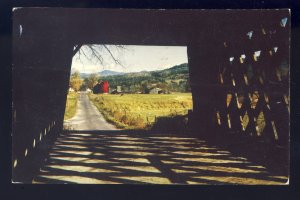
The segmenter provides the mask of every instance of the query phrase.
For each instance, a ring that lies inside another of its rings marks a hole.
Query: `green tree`
[[[85,83],[87,87],[91,89],[97,84],[99,79],[100,79],[100,76],[98,74],[94,73],[92,74],[87,78],[84,80]]]
[[[185,86],[185,92],[191,92],[190,79],[188,78],[186,83]]]
[[[141,84],[141,92],[145,94],[149,94],[150,90],[148,87],[148,84],[145,82]]]

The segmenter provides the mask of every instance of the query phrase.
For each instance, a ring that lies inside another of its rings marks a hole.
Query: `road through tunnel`
[[[220,137],[229,144],[233,142],[237,147],[241,140],[250,140],[252,144],[267,144],[269,153],[277,149],[287,159],[282,161],[283,168],[288,168],[289,108],[289,58],[290,14],[288,10],[239,11],[193,10],[130,10],[38,8],[18,8],[13,11],[13,130],[12,137],[13,147],[12,160],[13,182],[31,182],[33,176],[47,157],[47,153],[52,144],[62,131],[65,106],[69,83],[72,58],[76,52],[76,46],[90,43],[107,44],[187,46],[190,78],[193,98],[193,111],[189,117],[189,130],[195,135],[216,140]],[[257,121],[261,120],[263,114],[264,128],[260,127]],[[242,150],[236,147],[237,151]]]

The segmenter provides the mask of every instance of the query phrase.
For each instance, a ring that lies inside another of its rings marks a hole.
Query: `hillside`
[[[170,68],[162,70],[152,71],[148,72],[148,71],[137,72],[133,73],[129,73],[118,75],[114,75],[102,77],[101,80],[105,80],[109,81],[110,87],[111,90],[116,89],[117,85],[122,87],[122,91],[126,92],[137,93],[137,92],[146,93],[151,89],[155,87],[161,88],[165,93],[174,92],[190,92],[188,63],[183,64],[174,66]]]
[[[118,72],[110,70],[104,70],[102,71],[97,73],[100,77],[111,76],[117,75],[121,75],[125,73],[121,72]],[[88,73],[80,73],[80,77],[83,79],[84,79],[90,76],[92,74]]]

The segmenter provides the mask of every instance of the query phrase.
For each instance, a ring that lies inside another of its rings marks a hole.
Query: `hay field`
[[[173,94],[122,94],[124,95],[116,94],[89,94],[90,99],[99,110],[105,117],[108,121],[114,124],[119,128],[132,129],[146,129],[151,127],[155,123],[156,118],[161,117],[182,115],[186,115],[189,109],[192,109],[192,93],[175,93]]]

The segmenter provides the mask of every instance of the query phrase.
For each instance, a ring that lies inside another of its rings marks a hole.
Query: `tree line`
[[[162,89],[165,93],[176,92],[191,92],[190,86],[188,66],[186,62],[183,64],[174,66],[168,69],[158,71],[146,72],[131,73],[119,75],[100,77],[100,75],[95,73],[83,79],[80,78],[80,73],[76,72],[71,75],[70,82],[70,87],[77,91],[81,90],[92,89],[100,80],[104,80],[109,81],[110,89],[113,90],[120,86],[123,92],[136,93],[148,93],[153,88],[158,88]]]

